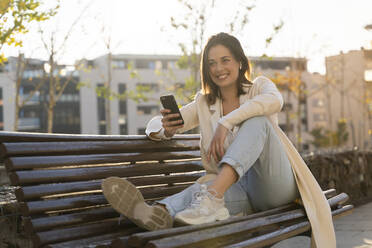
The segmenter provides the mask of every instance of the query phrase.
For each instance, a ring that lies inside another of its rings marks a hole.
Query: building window
[[[99,130],[99,134],[106,134],[106,121],[105,104],[105,98],[103,97],[97,96],[97,106],[98,116]],[[103,84],[97,84],[97,87],[102,87],[105,85]]]
[[[144,135],[145,133],[146,128],[138,128],[137,130],[137,134],[140,135]]]
[[[128,62],[124,60],[113,60],[111,63],[113,69],[126,69],[128,64]]]
[[[365,70],[364,75],[364,80],[367,82],[372,82],[372,69],[368,69],[370,70]]]
[[[291,122],[288,126],[285,124],[279,124],[280,128],[285,132],[292,132],[294,128],[293,124]]]
[[[324,107],[324,101],[321,99],[313,99],[312,103],[313,107]]]
[[[158,92],[159,92],[159,85],[156,83],[139,83],[135,84],[137,85],[137,90],[147,91]]]
[[[159,107],[160,106],[137,106],[137,115],[154,115],[158,114],[160,110]]]
[[[79,102],[80,98],[79,94],[62,94],[58,100],[58,102]]]
[[[119,130],[121,135],[125,135],[128,134],[127,125],[127,99],[119,99]],[[126,84],[122,83],[119,83],[119,87],[118,92],[120,94],[122,94],[126,92]]]
[[[314,117],[314,121],[325,121],[325,114],[323,113],[317,113],[312,117]]]
[[[170,69],[175,69],[176,67],[176,61],[168,61],[167,68]]]
[[[285,70],[286,68],[291,66],[291,65],[290,61],[283,61],[265,60],[259,60],[257,61],[251,61],[255,63],[255,67],[259,67],[262,69],[268,69],[281,70]]]
[[[163,65],[162,61],[159,60],[155,62],[155,69],[160,70],[164,68]]]
[[[137,60],[136,60],[135,64],[137,69],[155,69],[155,61],[146,59],[139,59]]]

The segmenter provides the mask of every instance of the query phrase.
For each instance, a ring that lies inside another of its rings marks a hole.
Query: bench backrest
[[[172,141],[154,142],[142,135],[126,136],[62,135],[0,132],[0,153],[4,162],[12,184],[19,187],[16,191],[16,196],[25,220],[26,231],[33,235],[34,243],[37,246],[107,233],[120,228],[117,223],[118,214],[108,206],[100,187],[102,179],[112,176],[124,177],[140,188],[145,198],[149,200],[158,199],[179,192],[194,182],[204,172],[200,161],[199,140],[199,135],[178,135]],[[123,225],[129,225],[124,220]]]

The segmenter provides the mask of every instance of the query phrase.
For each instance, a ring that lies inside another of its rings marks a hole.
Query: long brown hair
[[[243,87],[245,85],[250,85],[253,83],[249,80],[251,70],[248,58],[245,55],[242,47],[238,39],[233,36],[222,32],[217,34],[210,37],[208,41],[203,50],[201,61],[201,80],[202,92],[207,98],[207,103],[210,105],[215,103],[217,97],[221,97],[220,91],[218,86],[214,83],[210,76],[209,71],[208,56],[209,50],[213,47],[217,45],[222,45],[228,49],[229,49],[235,60],[241,63],[241,69],[239,69],[239,73],[237,81],[238,83],[238,96],[244,94]]]

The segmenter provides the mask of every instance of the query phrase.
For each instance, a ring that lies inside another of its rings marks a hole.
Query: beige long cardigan
[[[240,107],[226,115],[221,117],[222,104],[218,97],[215,104],[208,106],[204,94],[198,93],[193,101],[180,109],[185,122],[184,127],[177,132],[182,133],[199,125],[201,136],[200,147],[203,166],[206,170],[207,174],[198,180],[198,182],[204,182],[214,179],[218,171],[218,166],[212,158],[209,163],[206,158],[206,153],[213,137],[214,131],[219,123],[223,125],[230,130],[230,138],[234,128],[244,121],[255,116],[267,116],[284,146],[293,170],[299,191],[312,229],[314,245],[319,248],[336,248],[336,242],[330,207],[318,183],[291,142],[280,128],[279,129],[277,114],[281,109],[283,105],[283,99],[280,93],[274,84],[266,77],[260,76],[255,79],[252,86],[243,88],[246,93],[240,96]],[[156,116],[147,124],[146,133],[151,139],[156,140],[168,139],[163,135],[161,116]]]

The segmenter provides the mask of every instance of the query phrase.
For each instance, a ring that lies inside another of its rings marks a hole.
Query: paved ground
[[[372,202],[358,207],[354,209],[352,214],[342,217],[334,222],[335,226],[337,242],[337,248],[372,248]],[[272,248],[305,248],[310,247],[310,242],[309,238],[305,237],[296,237],[279,243]]]

